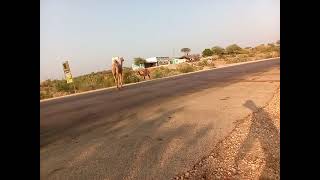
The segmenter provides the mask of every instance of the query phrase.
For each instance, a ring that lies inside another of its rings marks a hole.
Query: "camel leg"
[[[121,82],[121,89],[123,86],[123,74],[121,72],[120,76]]]
[[[117,76],[114,74],[113,73],[114,80],[117,87],[118,89],[118,83]]]
[[[117,80],[117,88],[120,89],[120,85],[119,87],[120,83],[120,76],[119,78],[120,75],[118,73]]]
[[[118,74],[118,78],[119,90],[122,86],[121,83],[121,74]]]
[[[151,79],[149,73],[148,75],[149,79]]]

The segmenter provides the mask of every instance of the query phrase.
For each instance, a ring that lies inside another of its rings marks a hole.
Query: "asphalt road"
[[[124,87],[122,90],[111,89],[53,100],[40,103],[40,165],[41,179],[169,179],[178,173],[186,170],[211,151],[215,144],[229,134],[234,127],[234,123],[248,115],[251,111],[242,105],[247,100],[252,100],[259,106],[263,106],[269,101],[280,82],[280,59],[265,61],[257,62],[179,76],[167,79],[151,81]]]

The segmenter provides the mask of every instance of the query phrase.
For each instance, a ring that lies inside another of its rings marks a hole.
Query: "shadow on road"
[[[197,92],[214,87],[224,87],[234,83],[242,81],[245,76],[251,74],[260,74],[264,70],[271,69],[278,66],[278,62],[267,62],[273,65],[267,68],[261,64],[254,64],[248,65],[248,70],[243,67],[234,67],[222,69],[218,69],[213,72],[209,71],[200,73],[190,74],[184,76],[174,77],[169,80],[150,81],[142,84],[138,84],[126,87],[123,91],[103,91],[95,93],[87,94],[41,103],[40,114],[40,149],[46,146],[69,136],[73,137],[83,135],[87,130],[94,129],[88,126],[95,127],[95,124],[99,124],[105,117],[115,116],[111,122],[102,122],[112,124],[116,121],[120,121],[126,116],[125,111],[134,109],[140,106],[146,106],[168,101],[169,99],[179,97]],[[117,115],[121,109],[122,117]]]
[[[191,146],[196,146],[199,140],[207,134],[211,130],[213,125],[211,124],[198,128],[192,124],[185,124],[173,129],[168,123],[175,120],[174,116],[176,112],[182,111],[185,107],[177,107],[169,110],[165,109],[160,109],[152,115],[144,116],[136,114],[124,114],[116,119],[114,119],[114,123],[99,123],[89,128],[85,128],[82,133],[86,134],[94,131],[98,132],[96,142],[101,142],[97,148],[96,143],[83,143],[80,148],[75,145],[69,144],[70,151],[65,154],[51,154],[58,163],[53,163],[47,162],[44,158],[42,164],[45,164],[41,171],[42,178],[66,178],[71,177],[76,179],[81,178],[108,177],[108,179],[122,179],[126,178],[133,179],[146,179],[151,178],[170,179],[176,171],[171,170],[177,168],[182,164],[177,165],[182,153],[188,153]],[[95,148],[101,151],[90,152],[90,156],[83,151]],[[96,157],[99,157],[99,164],[92,163]],[[62,167],[60,162],[69,162],[73,165],[64,164]],[[82,154],[87,154],[86,157],[79,160]],[[164,176],[161,178],[156,176],[160,174]],[[174,172],[171,174],[166,172]],[[101,154],[108,154],[104,156]]]
[[[256,105],[251,99],[245,102],[244,106],[254,112],[255,112],[252,117],[251,121],[251,125],[248,134],[246,138],[243,142],[236,156],[235,161],[236,166],[239,168],[240,161],[243,160],[245,155],[249,153],[255,141],[258,140],[262,149],[264,153],[266,163],[264,167],[260,176],[260,179],[269,179],[271,174],[279,174],[280,166],[279,159],[280,161],[280,137],[279,132],[276,126],[274,125],[270,116],[263,108],[259,109]]]

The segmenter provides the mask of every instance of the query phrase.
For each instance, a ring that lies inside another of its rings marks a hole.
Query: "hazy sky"
[[[263,43],[274,42],[280,38],[280,0],[113,0],[41,0],[40,39],[40,80],[59,78],[63,78],[62,61],[69,60],[71,70],[74,76],[99,71],[110,68],[112,56],[123,56],[125,60],[125,66],[131,66],[132,59],[139,56],[146,58],[156,56],[181,56],[180,49],[184,47],[190,47],[193,53],[200,53],[205,48],[210,48],[217,45],[224,47],[235,42],[241,46],[252,46]]]

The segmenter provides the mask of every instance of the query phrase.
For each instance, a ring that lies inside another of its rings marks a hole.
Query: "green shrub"
[[[266,53],[264,58],[272,58],[272,52],[268,52],[270,53]]]
[[[226,52],[229,54],[236,54],[242,51],[242,48],[236,44],[233,44],[227,47],[226,48]]]
[[[212,60],[216,60],[222,57],[222,55],[218,56],[220,55],[213,55],[212,58]]]
[[[105,83],[105,87],[111,87],[116,85],[114,81],[114,78],[112,74],[110,72],[108,75],[107,73],[104,77],[103,83],[104,82]]]
[[[56,80],[54,84],[55,87],[57,91],[69,92],[71,89],[72,91],[71,87],[72,89],[71,85],[66,82],[66,80]]]
[[[170,69],[166,67],[162,67],[154,69],[151,73],[151,77],[155,79],[169,76],[178,74],[176,70]]]
[[[216,55],[220,56],[225,53],[225,49],[221,47],[217,46],[216,46],[211,49],[214,55]]]
[[[155,70],[152,75],[152,78],[156,79],[159,78],[165,77],[165,75],[162,71],[158,70]]]
[[[244,60],[248,59],[249,55],[247,54],[240,54],[238,55],[237,56],[237,57]]]
[[[213,55],[213,51],[210,49],[206,49],[202,52],[202,56],[205,57],[212,56]]]
[[[123,75],[123,83],[127,84],[132,83],[139,82],[140,80],[139,78],[133,70],[126,70],[128,69],[124,70]]]
[[[48,91],[40,91],[40,99],[44,99],[51,98],[54,96]]]
[[[207,60],[201,60],[203,61],[199,61],[197,64],[197,66],[203,66],[201,67],[205,66],[208,66],[209,64]]]

